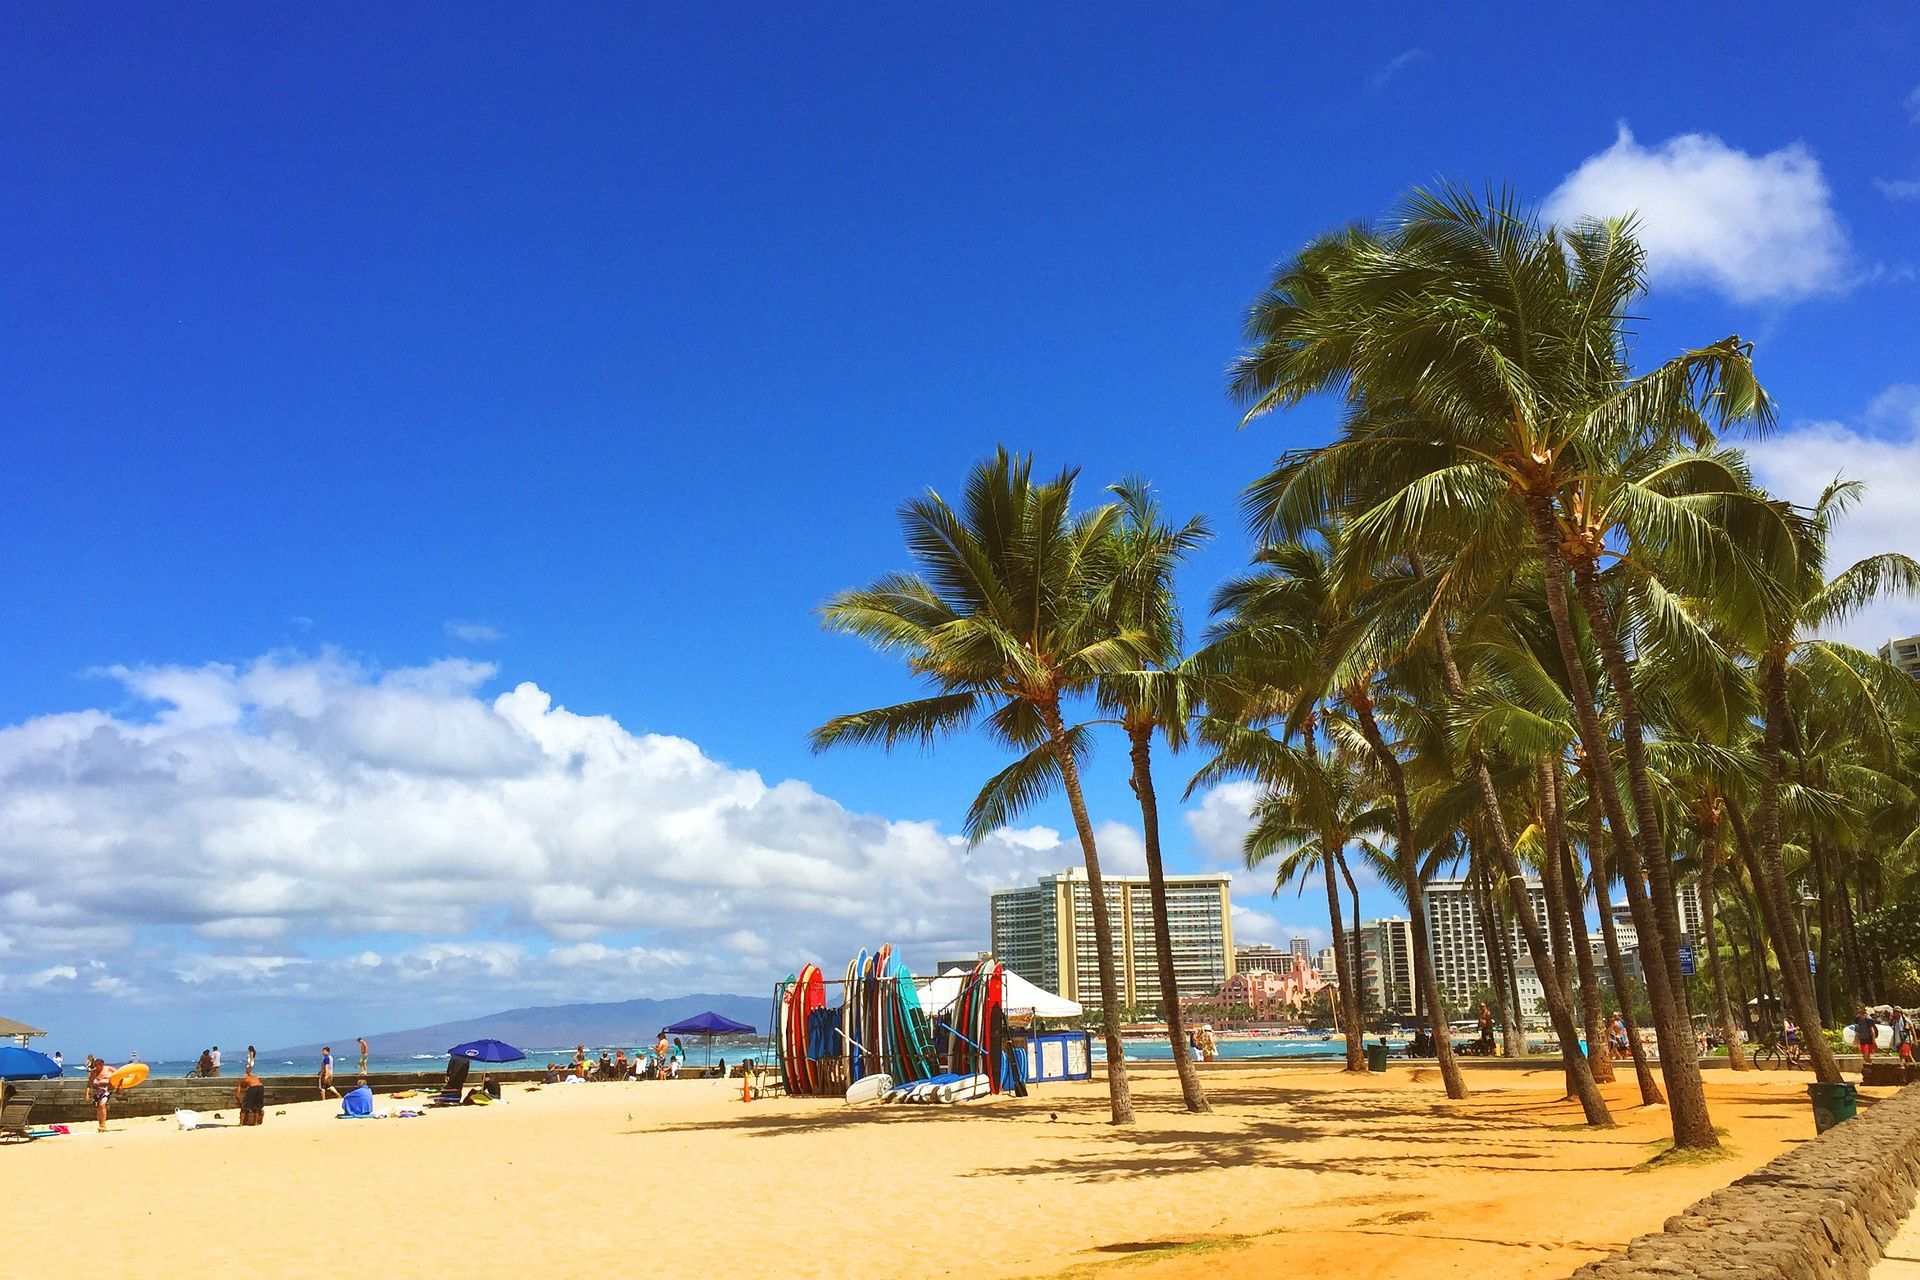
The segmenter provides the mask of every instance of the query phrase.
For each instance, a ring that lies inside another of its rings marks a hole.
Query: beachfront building
[[[1890,639],[1879,648],[1878,653],[1881,659],[1895,666],[1910,677],[1920,678],[1920,635]]]
[[[1675,893],[1676,908],[1682,934],[1690,938],[1699,938],[1703,930],[1703,916],[1697,885],[1691,880],[1678,886]],[[1611,909],[1618,941],[1623,951],[1637,951],[1639,944],[1638,933],[1631,914],[1629,903],[1623,899],[1613,904]]]
[[[1483,928],[1466,881],[1461,879],[1431,881],[1426,893],[1426,910],[1429,938],[1436,978],[1451,1017],[1464,1017],[1473,992],[1494,987]],[[1531,1015],[1544,999],[1544,990],[1534,972],[1524,938],[1517,924],[1512,925],[1510,953],[1516,960],[1515,981],[1522,1013]],[[1544,887],[1538,880],[1525,881],[1527,897],[1543,931],[1549,927]]]
[[[1238,970],[1213,996],[1201,998],[1207,1003],[1226,1008],[1241,1006],[1251,1009],[1254,1019],[1269,1019],[1284,1015],[1297,1015],[1309,1008],[1326,983],[1315,969],[1306,963],[1305,957],[1289,952],[1275,952],[1286,959],[1286,969],[1259,968]]]
[[[1335,979],[1338,968],[1338,959],[1336,949],[1330,946],[1320,950],[1315,959],[1314,967],[1325,983],[1332,983]]]
[[[1235,947],[1235,973],[1252,972],[1262,972],[1278,974],[1292,972],[1296,953],[1266,944],[1251,944]]]
[[[1393,1015],[1412,1015],[1416,1009],[1411,927],[1407,918],[1392,917],[1362,922],[1357,940],[1360,952],[1358,970],[1363,1000],[1370,1007]],[[1355,946],[1355,939],[1349,938],[1349,950]]]
[[[1296,936],[1290,939],[1289,951],[1303,966],[1311,967],[1311,960],[1309,940],[1304,937]]]
[[[1099,1003],[1098,959],[1090,897],[1084,868],[1073,868],[1039,878],[1038,884],[993,892],[990,902],[992,950],[999,960],[1045,989],[1092,1006]],[[1182,994],[1218,992],[1236,971],[1231,929],[1230,875],[1216,874],[1166,876],[1169,921],[1176,982]],[[1150,891],[1146,877],[1105,875],[1103,883],[1116,954],[1114,960],[1123,1005],[1133,1008],[1160,1005],[1161,995]]]

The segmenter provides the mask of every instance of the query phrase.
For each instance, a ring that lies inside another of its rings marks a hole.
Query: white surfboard
[[[851,1084],[845,1093],[845,1101],[849,1104],[862,1104],[879,1100],[884,1095],[893,1089],[894,1082],[891,1076],[884,1073],[877,1073],[862,1077]]]
[[[1881,1051],[1894,1049],[1893,1032],[1891,1026],[1879,1025],[1876,1028],[1876,1048]],[[1857,1046],[1858,1038],[1854,1026],[1850,1025],[1843,1030],[1843,1041],[1850,1046]]]
[[[983,1096],[991,1092],[989,1078],[983,1074],[976,1074],[942,1087],[939,1095],[941,1102],[953,1102],[969,1100]]]

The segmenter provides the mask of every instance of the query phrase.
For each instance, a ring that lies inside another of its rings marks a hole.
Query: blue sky
[[[1044,832],[1022,831],[970,860],[946,840],[994,756],[963,742],[929,756],[808,755],[803,735],[826,716],[908,691],[894,666],[818,629],[810,611],[830,592],[904,563],[890,511],[1003,442],[1100,483],[1145,473],[1174,512],[1209,511],[1222,534],[1190,574],[1193,610],[1246,553],[1235,495],[1271,455],[1325,431],[1317,406],[1241,431],[1221,388],[1244,308],[1271,266],[1321,229],[1386,211],[1407,186],[1440,177],[1512,186],[1558,212],[1641,207],[1656,268],[1643,349],[1747,335],[1786,415],[1761,471],[1791,492],[1847,464],[1880,486],[1858,527],[1863,549],[1905,537],[1920,481],[1914,335],[1920,315],[1920,24],[1909,14],[1748,5],[1738,18],[1628,6],[1601,24],[1488,5],[1469,18],[1396,4],[1325,14],[1124,6],[837,12],[714,6],[433,10],[397,5],[297,13],[253,7],[22,12],[0,60],[9,184],[0,200],[1,454],[0,593],[0,1009],[61,1030],[70,1055],[125,1028],[165,1048],[338,1034],[517,1002],[760,987],[798,958],[895,937],[928,954],[985,932],[984,885],[1071,860]],[[1177,865],[1216,866],[1231,841],[1231,796],[1168,826]],[[1249,936],[1315,924],[1311,900],[1259,901],[1246,885]],[[1108,752],[1091,780],[1097,818],[1128,820],[1119,754]],[[1909,609],[1861,623],[1865,637],[1918,622]]]

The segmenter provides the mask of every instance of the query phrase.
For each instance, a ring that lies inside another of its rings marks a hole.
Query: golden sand
[[[1629,1109],[1631,1084],[1609,1086],[1621,1127],[1587,1131],[1553,1072],[1468,1071],[1474,1097],[1449,1104],[1425,1070],[1356,1080],[1331,1069],[1236,1068],[1207,1074],[1214,1115],[1185,1115],[1170,1074],[1137,1074],[1140,1122],[1129,1131],[1106,1125],[1104,1085],[1052,1086],[1030,1097],[943,1108],[852,1107],[819,1099],[741,1102],[732,1082],[604,1084],[507,1091],[507,1106],[440,1110],[415,1120],[342,1121],[317,1101],[269,1113],[265,1127],[181,1131],[169,1120],[117,1120],[107,1136],[87,1132],[0,1151],[0,1212],[14,1271],[243,1277],[283,1274],[454,1275],[479,1264],[495,1274],[841,1277],[1114,1275],[1126,1280],[1279,1275],[1561,1276],[1812,1135],[1804,1075],[1709,1074],[1715,1123],[1727,1131],[1728,1159],[1648,1163],[1667,1127],[1664,1110]]]

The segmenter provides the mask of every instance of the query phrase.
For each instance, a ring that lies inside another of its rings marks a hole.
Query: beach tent
[[[710,1067],[713,1038],[718,1035],[739,1034],[752,1034],[758,1031],[755,1027],[735,1021],[713,1011],[706,1011],[665,1027],[664,1033],[671,1036],[703,1036],[707,1063]]]
[[[0,1079],[10,1080],[59,1078],[62,1074],[62,1068],[45,1054],[15,1045],[0,1045]]]
[[[1079,1003],[1046,991],[1003,966],[1004,984],[1003,1007],[1009,1011],[1031,1011],[1036,1017],[1058,1019],[1081,1017],[1083,1010]],[[921,1007],[930,1015],[945,1013],[957,1001],[969,970],[954,967],[938,978],[925,981],[920,992]]]

